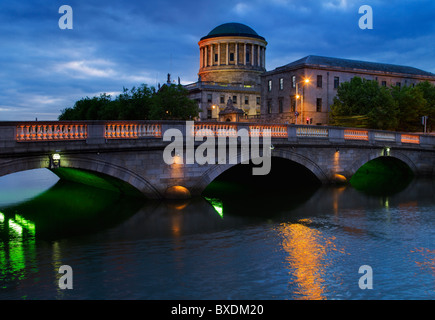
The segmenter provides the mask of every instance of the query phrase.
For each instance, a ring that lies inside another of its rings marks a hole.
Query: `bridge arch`
[[[322,170],[320,166],[311,159],[298,153],[291,150],[285,149],[276,148],[271,151],[271,157],[280,158],[286,159],[294,162],[306,168],[322,183],[328,182],[329,179],[326,173]],[[209,169],[204,172],[196,185],[192,188],[193,194],[201,194],[204,189],[214,180],[221,174],[227,170],[237,165],[241,164],[242,154],[240,151],[237,155],[237,159],[226,159],[233,161],[229,161],[225,164],[216,164],[212,165]],[[245,153],[243,155],[251,161],[251,157],[249,153]]]
[[[18,158],[0,164],[0,176],[4,176],[10,174],[23,171],[31,170],[35,169],[48,168],[50,161],[47,155],[38,156]]]
[[[131,185],[140,191],[147,197],[153,199],[163,198],[161,194],[149,181],[132,171],[118,165],[100,160],[81,156],[69,155],[62,155],[61,162],[61,167],[80,169],[101,173],[121,180]],[[41,156],[27,157],[19,158],[0,164],[0,176],[28,170],[44,168],[49,168],[50,164],[50,160],[48,155],[43,155]]]
[[[348,178],[354,175],[358,170],[360,168],[365,164],[370,161],[386,155],[383,154],[384,150],[369,150],[365,155],[354,160],[347,170],[348,174]],[[394,149],[389,152],[388,157],[395,158],[405,163],[411,170],[414,174],[418,174],[418,169],[415,163],[404,153]]]
[[[61,165],[62,167],[66,167],[87,170],[105,174],[109,176],[117,178],[131,185],[137,189],[148,198],[156,199],[162,198],[162,194],[147,180],[134,172],[122,166],[100,160],[100,159],[89,158],[80,156],[70,155],[62,156]]]

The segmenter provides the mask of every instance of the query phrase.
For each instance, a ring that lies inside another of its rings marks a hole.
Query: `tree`
[[[90,97],[83,98],[79,100],[75,103],[73,108],[67,108],[62,110],[61,114],[58,119],[61,120],[95,120],[100,119],[100,115],[103,111],[110,104],[111,100],[111,96],[104,93],[98,97],[88,98]]]
[[[170,119],[187,120],[196,118],[200,111],[197,102],[188,98],[188,91],[181,85],[176,85],[172,84],[168,85],[164,84],[154,96],[150,115],[152,119],[158,119],[165,120]]]
[[[398,115],[397,113],[398,121],[398,130],[410,132],[417,131],[421,130],[421,118],[424,114],[426,104],[426,100],[424,99],[423,92],[420,88],[416,87],[412,87],[406,86],[402,88],[396,86],[391,89],[391,93],[397,105],[398,109]]]
[[[110,95],[102,94],[98,97],[88,98],[90,97],[83,98],[75,103],[73,107],[62,110],[59,120],[142,120],[151,119],[155,120],[170,119],[192,119],[198,116],[200,110],[196,102],[188,98],[188,91],[181,85],[164,85],[157,93],[153,87],[148,87],[145,83],[138,87],[134,87],[130,90],[124,87],[122,92],[113,101]]]
[[[366,127],[374,129],[379,129],[394,130],[397,125],[397,107],[394,100],[389,92],[387,88],[379,86],[377,81],[362,79],[359,77],[353,77],[351,81],[342,83],[337,90],[337,94],[331,107],[330,120],[330,124],[338,126],[347,126]]]
[[[433,85],[427,81],[417,83],[416,88],[417,88],[422,92],[423,96],[423,97],[426,101],[425,107],[423,109],[423,115],[428,116],[428,123],[427,123],[429,131],[434,128],[435,120],[435,85]]]

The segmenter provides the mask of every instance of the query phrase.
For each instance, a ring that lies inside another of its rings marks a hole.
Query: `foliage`
[[[181,85],[171,85],[169,86],[165,85],[154,95],[150,114],[152,119],[161,119],[165,120],[170,119],[191,119],[197,116],[200,110],[196,102],[188,98],[188,91]]]
[[[98,97],[88,98],[90,97],[83,98],[77,101],[73,107],[69,107],[62,110],[58,120],[144,120],[151,119],[155,120],[168,119],[176,119],[185,120],[194,118],[198,116],[199,110],[196,102],[188,98],[188,92],[182,85],[163,85],[160,90],[156,92],[155,88],[144,85],[130,89],[123,88],[123,93],[119,94],[116,98],[112,100],[111,96],[106,94],[102,94]]]
[[[375,129],[406,131],[422,131],[421,118],[424,115],[429,116],[429,120],[434,120],[435,114],[435,86],[426,81],[420,83],[413,87],[407,86],[404,87],[394,86],[390,88],[379,86],[377,81],[362,79],[358,77],[354,77],[351,81],[342,83],[338,89],[337,94],[331,107],[330,120],[331,125],[355,127],[363,127]]]

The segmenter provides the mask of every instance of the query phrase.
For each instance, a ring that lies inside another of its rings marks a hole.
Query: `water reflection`
[[[333,246],[333,242],[327,239],[323,239],[321,232],[301,223],[306,221],[300,221],[302,222],[293,224],[285,223],[281,224],[278,231],[282,239],[282,247],[288,254],[286,261],[288,264],[289,276],[292,280],[289,282],[296,299],[310,299],[321,300],[325,299],[325,281],[326,271],[325,258],[329,247]]]
[[[143,205],[143,200],[133,198],[125,197],[118,193],[92,187],[85,185],[67,181],[61,180],[47,191],[28,201],[3,207],[1,209],[5,218],[12,227],[18,222],[18,228],[24,227],[37,235],[39,239],[53,240],[87,232],[94,232],[104,229],[133,214]]]
[[[15,173],[0,177],[0,207],[10,206],[18,203],[30,200],[53,186],[59,181],[58,177],[47,169],[35,169]]]
[[[46,240],[52,241],[69,237],[89,233],[94,233],[117,224],[137,212],[144,202],[135,198],[124,197],[116,193],[71,182],[60,180],[53,187],[31,199],[23,202],[22,198],[16,203],[0,206],[0,282],[3,289],[7,288],[10,283],[25,279],[28,274],[37,271],[36,251],[37,241]],[[60,262],[60,252],[54,250],[53,262],[56,270]]]
[[[373,196],[362,193],[348,186],[324,187],[306,192],[299,190],[282,190],[279,194],[262,197],[245,189],[243,196],[237,195],[180,201],[139,201],[82,185],[60,182],[48,191],[25,203],[0,207],[0,296],[8,298],[105,298],[160,297],[164,299],[194,298],[307,299],[355,298],[404,297],[433,297],[434,261],[435,251],[433,235],[435,199],[435,183],[429,180],[412,182],[405,190],[393,195]],[[361,292],[357,285],[358,269],[362,264],[372,265],[376,274],[375,293]],[[60,290],[57,284],[60,276],[57,269],[64,264],[72,264],[77,271],[73,290]],[[397,285],[398,278],[405,289],[401,292]],[[400,274],[391,275],[400,265]]]

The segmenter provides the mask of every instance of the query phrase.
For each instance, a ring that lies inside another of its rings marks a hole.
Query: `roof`
[[[203,40],[209,38],[229,36],[241,36],[246,37],[257,38],[262,40],[266,40],[257,34],[253,29],[248,26],[244,24],[232,22],[223,24],[216,27],[212,30],[205,36],[200,39]]]
[[[335,67],[347,69],[368,70],[372,71],[376,71],[388,73],[396,73],[414,75],[435,77],[435,74],[412,67],[397,65],[373,62],[362,61],[346,59],[327,57],[310,55],[303,58],[288,64],[281,67],[276,68],[275,70],[280,70],[290,68],[294,68],[304,66],[327,67]]]

